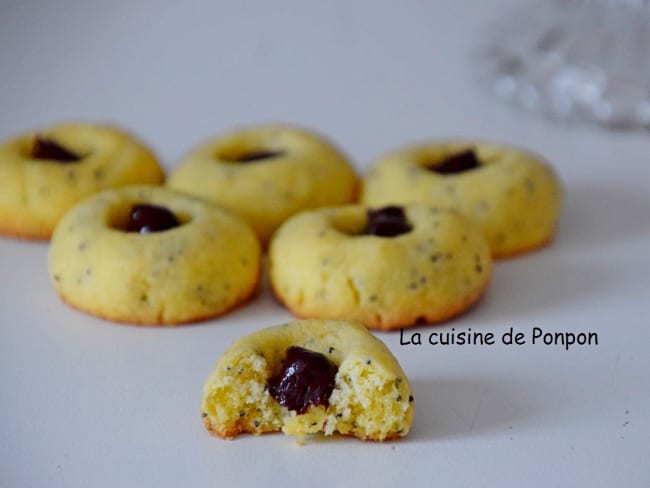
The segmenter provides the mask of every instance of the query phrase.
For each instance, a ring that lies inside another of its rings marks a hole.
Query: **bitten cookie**
[[[0,148],[0,180],[2,187],[0,194],[0,234],[36,239],[48,239],[58,221],[66,211],[83,199],[103,189],[132,184],[161,184],[164,179],[164,173],[152,152],[134,137],[115,127],[93,124],[66,123],[16,137],[7,141]]]
[[[262,242],[266,244],[274,231],[285,219],[301,210],[330,205],[349,203],[357,198],[359,182],[354,170],[339,150],[322,138],[306,130],[287,126],[263,125],[234,131],[208,141],[191,151],[170,175],[168,185],[173,188],[208,199],[242,215],[255,229]]]
[[[477,225],[455,212],[421,204],[370,209],[361,206],[333,207],[304,212],[291,218],[276,232],[269,249],[270,282],[275,295],[295,316],[309,318],[355,318],[371,328],[387,330],[410,326],[420,322],[430,323],[444,321],[468,309],[481,295],[488,284],[493,269],[489,246]]]
[[[237,341],[225,351],[205,383],[202,404],[203,420],[208,430],[219,437],[230,438],[246,432],[256,434],[277,431],[296,436],[318,433],[351,435],[362,439],[380,441],[401,438],[408,434],[414,416],[414,397],[409,381],[395,358],[384,344],[368,332],[360,323],[353,321],[304,320],[259,330]]]
[[[361,199],[364,204],[373,206],[419,202],[455,209],[478,221],[488,240],[494,257],[501,258],[527,252],[543,246],[553,239],[559,218],[562,202],[562,190],[560,182],[551,167],[537,156],[513,147],[487,143],[457,142],[441,142],[416,145],[391,153],[377,161],[364,179]]]
[[[242,218],[209,203],[163,187],[134,186],[104,191],[79,204],[66,214],[57,226],[52,237],[49,254],[49,273],[55,289],[65,302],[78,309],[108,319],[126,323],[171,325],[196,321],[221,315],[243,303],[255,293],[260,273],[261,249],[254,232]]]

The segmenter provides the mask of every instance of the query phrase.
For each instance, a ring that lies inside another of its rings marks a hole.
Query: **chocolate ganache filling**
[[[268,379],[269,393],[279,403],[290,410],[295,411],[299,414],[305,413],[310,405],[322,405],[326,407],[329,405],[329,398],[335,386],[335,379],[338,369],[335,364],[322,354],[297,346],[292,346],[287,349],[283,367],[278,375]]]
[[[393,237],[410,232],[412,228],[406,216],[403,208],[398,206],[388,206],[377,209],[368,209],[366,226],[361,234],[366,235],[373,235],[383,237]]]
[[[231,161],[244,163],[257,162],[263,161],[279,157],[285,154],[285,152],[281,150],[269,150],[261,149],[259,150],[254,150],[237,155],[233,157],[225,157],[224,159]]]
[[[135,232],[143,234],[168,230],[179,226],[180,223],[176,216],[168,209],[161,206],[146,204],[135,204],[129,210],[128,220],[124,229],[127,232]]]
[[[31,154],[31,157],[35,159],[42,160],[55,161],[61,163],[72,163],[80,161],[82,157],[73,152],[54,141],[40,136],[37,136],[34,141]]]
[[[475,151],[473,149],[469,149],[447,157],[433,166],[429,166],[428,169],[439,174],[456,174],[475,169],[481,166],[480,160],[478,158]]]

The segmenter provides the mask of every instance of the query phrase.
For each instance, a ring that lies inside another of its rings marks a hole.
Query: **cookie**
[[[307,318],[357,318],[370,328],[388,330],[411,326],[417,323],[441,322],[461,313],[476,302],[488,285],[492,270],[492,261],[489,247],[478,226],[456,212],[421,204],[371,209],[357,205],[325,208],[301,213],[288,220],[276,233],[269,247],[269,275],[272,288],[277,297],[295,316]]]
[[[359,183],[357,175],[350,164],[339,150],[319,136],[306,130],[283,125],[262,125],[233,131],[210,140],[193,149],[169,176],[168,185],[173,188],[208,199],[242,215],[255,229],[262,242],[266,244],[275,230],[285,219],[301,210],[330,205],[349,203],[357,198]]]
[[[528,252],[543,246],[553,240],[560,215],[563,194],[561,184],[550,165],[537,156],[523,150],[508,146],[489,143],[460,142],[423,143],[395,151],[376,161],[364,179],[361,200],[366,205],[376,206],[420,202],[456,209],[477,221],[488,239],[494,257],[503,258]]]
[[[154,155],[146,146],[129,134],[115,127],[96,124],[65,123],[15,137],[0,145],[0,179],[2,186],[0,193],[0,234],[33,239],[48,239],[57,223],[64,213],[81,200],[103,189],[132,184],[163,184],[164,173]]]
[[[401,438],[408,434],[414,416],[414,397],[409,381],[395,358],[384,344],[368,332],[362,324],[347,320],[304,320],[259,330],[233,343],[221,357],[204,385],[202,408],[204,424],[210,432],[222,438],[232,438],[242,433],[260,434],[277,431],[296,436],[320,433],[327,435],[337,433],[375,441]]]
[[[104,191],[80,203],[63,217],[53,233],[49,253],[49,273],[56,292],[72,307],[109,320],[136,324],[171,325],[192,322],[222,315],[247,301],[256,291],[260,274],[261,249],[253,230],[240,217],[209,203],[163,187],[145,186],[133,186]]]

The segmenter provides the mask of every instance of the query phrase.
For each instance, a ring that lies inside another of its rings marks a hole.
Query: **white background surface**
[[[207,435],[198,410],[203,382],[222,350],[241,335],[291,318],[265,291],[251,304],[221,319],[177,329],[138,328],[103,322],[65,307],[52,292],[46,272],[47,244],[0,239],[0,486],[396,486],[650,486],[650,330],[649,326],[650,272],[650,142],[646,133],[627,134],[553,124],[502,104],[483,89],[472,72],[472,51],[480,44],[483,26],[506,9],[507,1],[387,1],[115,2],[0,1],[0,138],[69,118],[113,121],[133,131],[154,147],[168,169],[196,142],[240,124],[286,120],[326,133],[347,152],[361,172],[381,153],[407,143],[433,137],[475,137],[515,143],[543,154],[555,165],[566,186],[567,200],[556,242],[539,253],[498,263],[488,295],[470,313],[436,330],[485,330],[498,336],[512,327],[528,334],[534,325],[549,331],[597,331],[599,346],[568,350],[543,345],[505,346],[408,347],[399,345],[399,334],[378,333],[398,358],[414,385],[417,407],[415,423],[407,441],[374,445],[350,439],[316,440],[300,447],[286,436],[244,437],[228,442]]]

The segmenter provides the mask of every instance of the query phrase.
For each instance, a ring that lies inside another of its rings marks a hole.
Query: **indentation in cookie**
[[[330,397],[335,385],[335,379],[338,369],[325,355],[297,346],[292,346],[287,349],[283,367],[279,374],[269,379],[268,384],[270,395],[283,406],[300,414],[305,413],[310,405],[318,406],[319,405],[328,406]]]
[[[472,149],[468,149],[445,158],[441,161],[439,161],[434,164],[426,166],[429,170],[439,174],[456,174],[475,169],[480,167],[481,163],[474,150]]]
[[[377,209],[368,209],[366,226],[362,232],[363,235],[373,235],[383,237],[393,237],[411,232],[412,227],[408,220],[402,207],[396,206],[388,206]]]
[[[127,217],[120,222],[115,227],[126,232],[145,234],[164,231],[180,226],[182,223],[175,214],[165,207],[161,206],[143,203],[132,204],[128,211]]]
[[[77,154],[61,145],[57,142],[39,135],[35,137],[30,156],[34,159],[49,161],[54,161],[60,163],[73,163],[81,161],[83,158]]]

